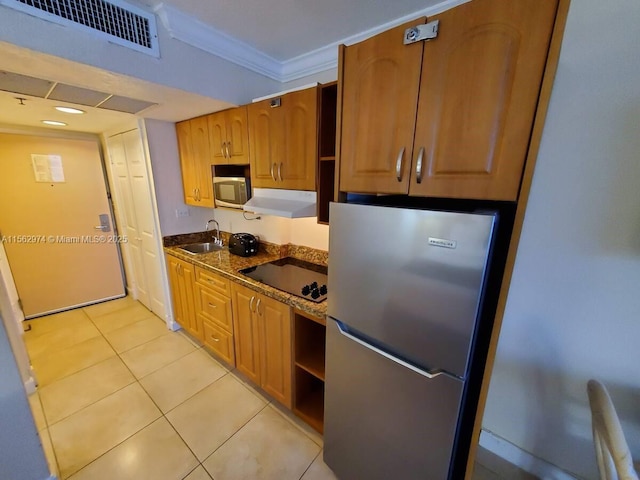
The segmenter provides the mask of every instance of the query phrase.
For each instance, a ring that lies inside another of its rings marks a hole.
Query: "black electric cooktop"
[[[278,260],[241,270],[240,272],[257,281],[317,303],[324,301],[327,297],[327,267],[311,263],[291,257],[286,257]]]

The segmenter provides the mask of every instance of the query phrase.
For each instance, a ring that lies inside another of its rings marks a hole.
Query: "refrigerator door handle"
[[[337,326],[340,333],[349,339],[374,352],[388,359],[429,379],[432,379],[443,374],[445,372],[439,370],[425,371],[414,366],[402,360],[397,358],[382,350],[369,344],[347,332],[339,321],[336,321]]]

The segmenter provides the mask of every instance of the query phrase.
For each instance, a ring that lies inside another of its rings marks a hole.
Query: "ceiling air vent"
[[[73,25],[92,32],[111,42],[159,57],[155,16],[120,0],[112,0],[108,2],[103,0],[0,0],[1,4],[47,20],[64,25]]]

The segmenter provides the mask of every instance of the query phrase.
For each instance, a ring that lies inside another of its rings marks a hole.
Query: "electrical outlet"
[[[176,208],[175,213],[177,218],[190,216],[190,212],[188,208],[189,207],[183,206],[185,207],[180,207]]]

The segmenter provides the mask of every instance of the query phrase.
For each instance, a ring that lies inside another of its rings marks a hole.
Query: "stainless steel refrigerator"
[[[379,480],[398,479],[445,480],[451,477],[452,458],[458,443],[466,397],[470,368],[497,221],[497,213],[474,214],[350,204],[332,204],[330,213],[329,284],[326,360],[324,459],[341,480]]]

